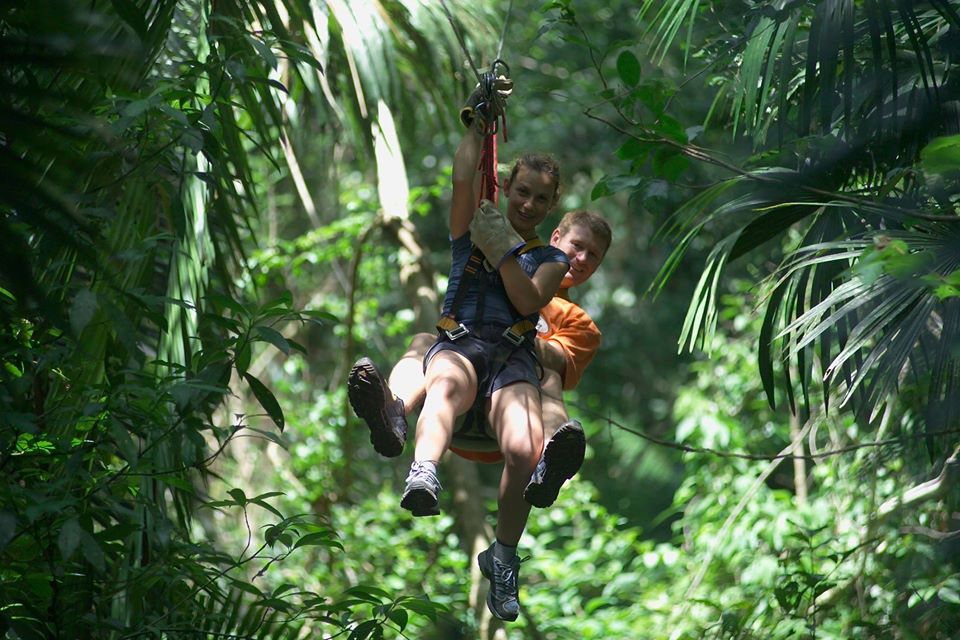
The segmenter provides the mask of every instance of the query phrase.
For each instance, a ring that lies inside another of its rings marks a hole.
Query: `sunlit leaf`
[[[920,152],[921,164],[924,170],[930,173],[944,173],[956,171],[960,171],[960,134],[932,139]]]

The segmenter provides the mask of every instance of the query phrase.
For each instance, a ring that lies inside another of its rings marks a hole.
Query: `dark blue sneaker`
[[[397,457],[403,452],[408,427],[402,400],[394,398],[386,381],[369,358],[363,356],[352,367],[348,377],[348,397],[355,414],[366,423],[370,431],[370,439],[376,451],[385,457]]]
[[[524,499],[533,506],[544,508],[553,504],[564,482],[575,475],[582,465],[585,452],[585,437],[580,423],[576,420],[570,420],[562,425],[546,445],[540,460],[524,492]]]
[[[494,556],[492,544],[488,549],[478,554],[478,564],[483,576],[490,581],[490,585],[487,597],[487,605],[492,615],[501,620],[510,621],[516,620],[520,611],[518,595],[518,575],[521,559],[517,556],[508,562],[503,562]]]
[[[401,500],[401,507],[410,511],[415,516],[430,516],[439,514],[438,497],[439,493],[442,488],[436,474],[429,465],[414,461],[411,465],[410,471],[406,479],[406,485]]]

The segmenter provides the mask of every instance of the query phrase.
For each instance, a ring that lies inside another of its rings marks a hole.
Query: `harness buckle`
[[[458,326],[453,329],[444,331],[449,340],[454,341],[468,334],[470,332],[461,321]]]
[[[502,334],[502,337],[513,345],[517,347],[521,345],[524,342],[525,338],[523,334],[519,334],[513,331],[512,327],[508,327]]]

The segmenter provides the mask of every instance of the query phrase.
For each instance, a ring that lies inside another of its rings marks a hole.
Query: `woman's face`
[[[507,218],[516,231],[524,238],[529,239],[536,235],[536,227],[546,218],[557,202],[557,186],[555,178],[548,173],[532,169],[521,165],[518,169],[514,179],[506,184],[505,194],[508,199]]]

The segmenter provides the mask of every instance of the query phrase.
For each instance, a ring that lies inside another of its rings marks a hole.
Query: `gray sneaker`
[[[585,452],[585,437],[580,423],[576,420],[570,420],[562,425],[546,445],[540,460],[524,492],[524,499],[533,506],[544,508],[553,504],[564,482],[575,475],[582,465]]]
[[[376,451],[385,457],[397,457],[403,452],[408,427],[402,400],[395,399],[386,381],[369,358],[363,356],[352,367],[348,377],[348,397],[355,414],[366,423],[370,431],[370,439]]]
[[[430,516],[439,514],[438,497],[439,493],[442,488],[434,471],[428,465],[415,461],[411,465],[410,471],[406,479],[406,485],[401,500],[401,507],[410,511],[415,516]]]
[[[517,555],[510,561],[505,563],[494,556],[492,544],[488,549],[478,554],[478,564],[483,576],[490,581],[490,585],[487,597],[487,605],[492,615],[501,620],[510,621],[516,620],[520,611],[518,595],[518,574],[521,560]]]

